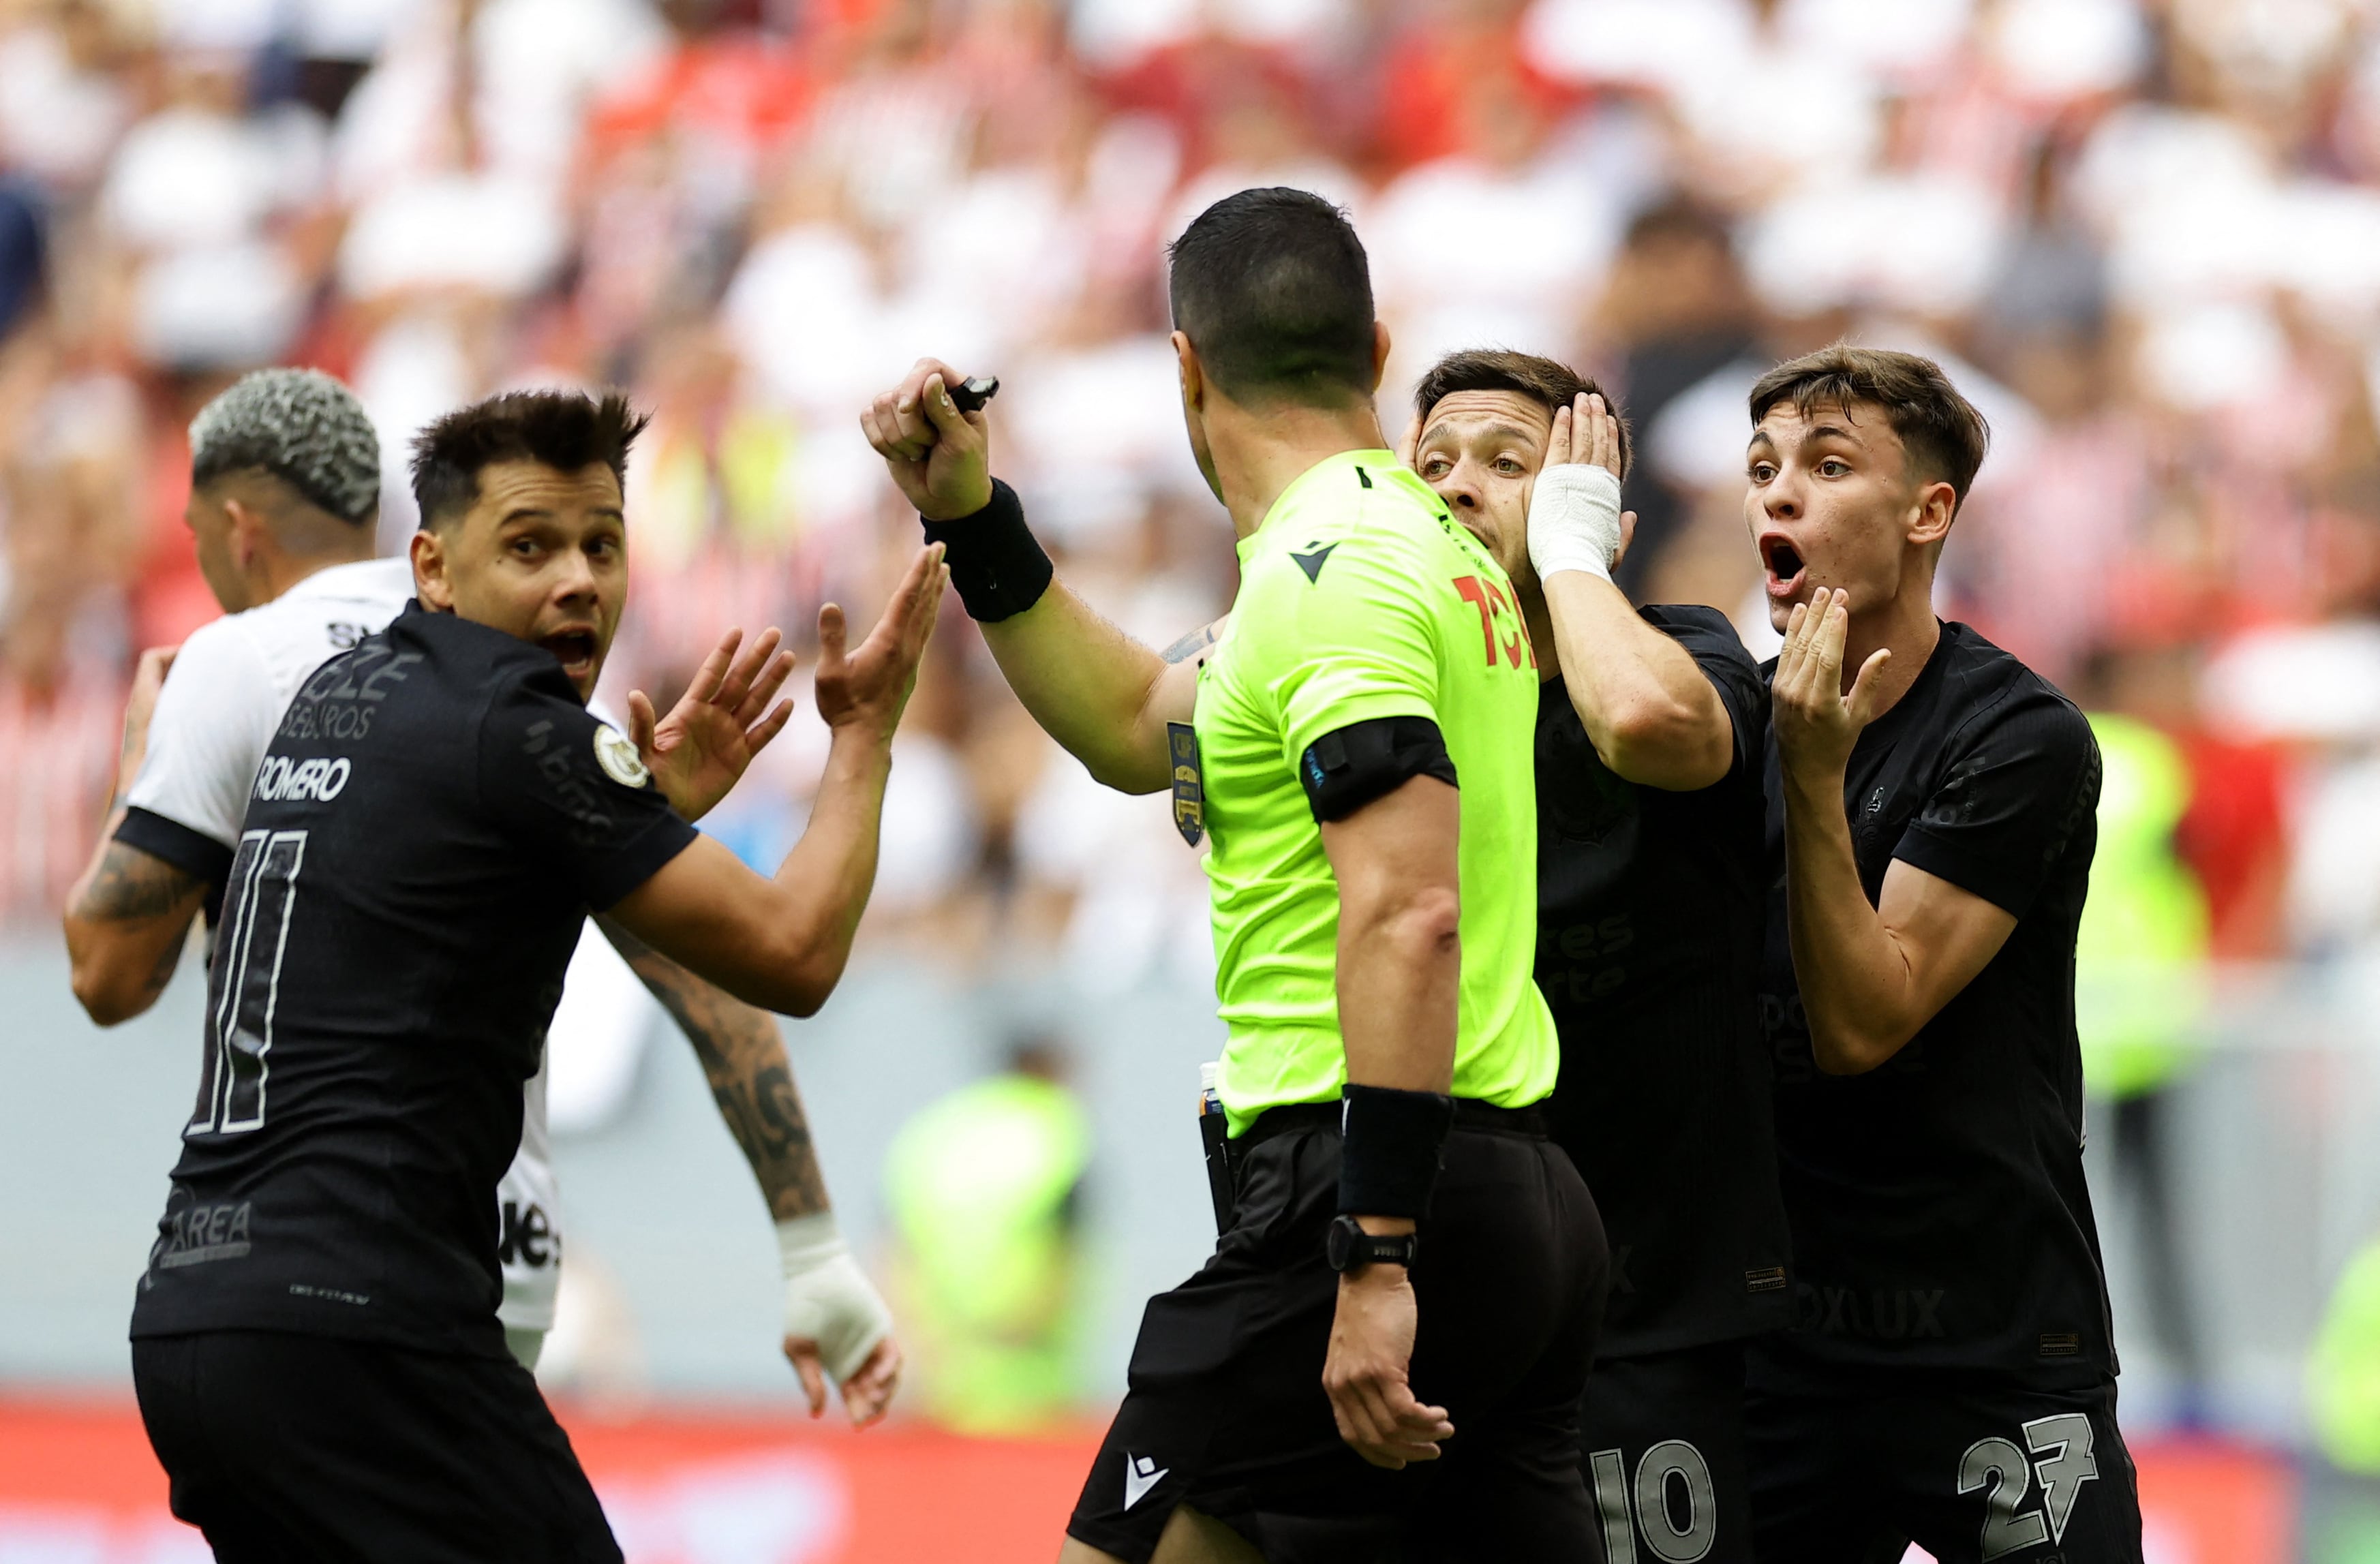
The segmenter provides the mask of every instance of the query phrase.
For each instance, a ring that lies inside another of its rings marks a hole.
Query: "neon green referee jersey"
[[[1311,467],[1282,492],[1260,528],[1237,545],[1244,576],[1228,626],[1201,673],[1196,706],[1220,1013],[1230,1031],[1217,1085],[1235,1135],[1268,1107],[1337,1099],[1346,1077],[1335,987],[1339,891],[1298,772],[1304,752],[1319,737],[1362,720],[1425,716],[1438,722],[1459,778],[1461,987],[1452,1093],[1511,1108],[1536,1103],[1551,1090],[1559,1069],[1554,1024],[1532,977],[1536,918],[1536,809],[1532,751],[1540,678],[1508,577],[1431,491],[1385,450],[1343,452]]]

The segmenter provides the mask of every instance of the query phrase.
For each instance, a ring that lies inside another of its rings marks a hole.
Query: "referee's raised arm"
[[[989,418],[953,397],[954,368],[929,358],[863,414],[863,429],[949,560],[953,582],[1026,709],[1103,782],[1131,792],[1175,789],[1174,826],[1194,844],[1207,836],[1224,1049],[1214,1085],[1228,1121],[1232,1203],[1215,1254],[1195,1277],[1149,1303],[1119,1412],[1071,1518],[1062,1560],[1401,1556],[1415,1535],[1467,1556],[1553,1560],[1592,1556],[1596,1534],[1571,1431],[1586,1371],[1606,1259],[1585,1189],[1535,1113],[1556,1074],[1552,1021],[1533,983],[1536,819],[1529,764],[1538,675],[1510,579],[1386,446],[1373,404],[1388,354],[1362,246],[1343,213],[1310,192],[1243,190],[1201,213],[1171,249],[1172,342],[1191,450],[1236,535],[1241,582],[1229,617],[1162,655],[1131,641],[1058,582],[1013,492],[991,478]]]
[[[953,583],[1013,688],[1036,721],[1104,784],[1134,794],[1161,791],[1172,779],[1166,724],[1190,721],[1195,704],[1196,669],[1185,659],[1170,659],[1141,644],[1092,610],[1065,586],[1031,534],[1015,492],[990,474],[990,410],[961,411],[947,388],[962,377],[939,359],[926,358],[861,414],[862,429],[924,522],[928,538],[948,545]]]

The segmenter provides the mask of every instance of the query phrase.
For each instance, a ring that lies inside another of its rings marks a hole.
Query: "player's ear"
[[[270,537],[270,526],[258,511],[239,499],[227,497],[221,503],[228,522],[226,532],[227,549],[236,566],[244,573],[262,551]]]
[[[1185,410],[1194,414],[1203,410],[1206,391],[1203,369],[1196,351],[1185,333],[1176,329],[1170,333],[1170,341],[1176,354],[1182,398]]]
[[[1938,547],[1946,539],[1954,516],[1958,497],[1952,484],[1939,480],[1920,486],[1917,497],[1917,507],[1908,533],[1908,541],[1912,545]]]
[[[413,570],[417,598],[425,609],[441,612],[452,612],[454,605],[443,540],[438,533],[426,527],[414,533],[409,545],[409,556]]]
[[[1374,358],[1370,392],[1376,396],[1384,379],[1386,367],[1392,346],[1390,331],[1385,322],[1376,319],[1374,326]]]

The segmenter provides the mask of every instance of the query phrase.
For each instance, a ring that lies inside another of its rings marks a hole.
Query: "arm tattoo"
[[[687,1037],[700,1062],[721,1116],[747,1158],[776,1220],[828,1210],[831,1204],[776,1017],[737,1000],[647,946],[608,917],[598,917],[598,925]]]
[[[96,873],[72,910],[77,916],[94,921],[143,921],[192,910],[188,903],[204,891],[204,882],[148,853],[118,842],[109,842]],[[178,955],[178,942],[172,949]]]
[[[1228,620],[1227,615],[1183,637],[1164,649],[1160,655],[1163,661],[1169,664],[1176,664],[1195,658],[1215,644]]]

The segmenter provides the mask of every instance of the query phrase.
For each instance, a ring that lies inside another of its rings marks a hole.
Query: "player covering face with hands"
[[[179,1516],[203,1527],[219,1558],[619,1558],[576,1458],[499,1329],[493,1190],[521,1136],[523,1096],[584,917],[603,913],[635,940],[756,1006],[810,1014],[839,979],[870,885],[889,746],[929,633],[942,574],[938,551],[920,551],[868,641],[847,649],[840,611],[822,612],[817,705],[833,737],[810,825],[774,879],[759,876],[692,828],[785,720],[773,699],[789,666],[770,637],[722,646],[671,715],[634,703],[642,748],[585,709],[621,615],[627,538],[619,482],[638,420],[621,399],[533,392],[492,399],[433,423],[416,444],[415,604],[307,677],[278,724],[250,794],[231,867],[211,978],[206,1070],[133,1320],[135,1385]],[[854,1368],[843,1340],[818,1345],[862,1406],[889,1391],[890,1364]]]
[[[1552,359],[1490,349],[1451,354],[1422,377],[1403,451],[1454,515],[1508,567],[1543,677],[1534,742],[1538,813],[1536,980],[1560,1027],[1561,1069],[1546,1117],[1593,1191],[1613,1253],[1611,1285],[1580,1413],[1579,1463],[1595,1499],[1609,1559],[1686,1558],[1731,1564],[1753,1557],[1743,1424],[1744,1341],[1790,1319],[1787,1239],[1774,1162],[1769,1071],[1755,983],[1765,913],[1761,757],[1767,700],[1757,668],[1721,613],[1694,605],[1633,606],[1610,581],[1633,520],[1620,506],[1628,430],[1594,384]]]

